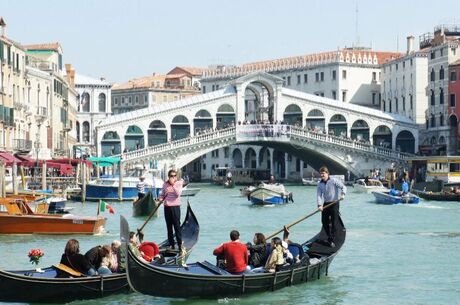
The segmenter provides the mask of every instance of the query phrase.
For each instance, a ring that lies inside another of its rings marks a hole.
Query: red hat
[[[160,254],[158,245],[152,242],[144,242],[139,246],[139,250],[143,253],[143,257],[146,261],[151,262],[155,257],[156,256]]]

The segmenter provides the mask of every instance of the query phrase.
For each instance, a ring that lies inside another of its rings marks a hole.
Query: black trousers
[[[138,192],[138,199],[141,199],[145,197],[145,193],[142,193]]]
[[[180,227],[180,221],[181,215],[180,206],[175,206],[169,207],[165,206],[164,211],[165,218],[166,222],[168,237],[168,241],[170,246],[174,246],[174,234],[175,232],[175,234],[177,243],[179,248],[181,247],[182,243],[182,237]],[[174,228],[174,233],[172,232]]]
[[[329,241],[334,241],[336,230],[336,225],[338,220],[339,212],[339,203],[337,203],[322,211],[322,225],[327,235]],[[329,203],[324,203],[324,206],[328,204]]]

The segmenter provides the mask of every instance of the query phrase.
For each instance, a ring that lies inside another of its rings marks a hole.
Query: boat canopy
[[[120,157],[90,157],[86,159],[94,163],[99,166],[104,167],[111,166],[120,162]]]

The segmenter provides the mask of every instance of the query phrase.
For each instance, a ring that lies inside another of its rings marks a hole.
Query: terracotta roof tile
[[[62,49],[61,44],[60,46],[59,42],[55,42],[53,43],[34,44],[29,45],[25,45],[24,48],[27,50],[48,50],[59,51],[59,49]]]

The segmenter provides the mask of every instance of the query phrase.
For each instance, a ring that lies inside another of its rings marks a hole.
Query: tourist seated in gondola
[[[273,272],[277,271],[285,264],[284,253],[282,244],[282,240],[278,237],[274,237],[271,241],[271,245],[272,249],[271,253],[266,263],[265,267],[265,271],[269,272]]]
[[[270,175],[268,182],[268,184],[276,184],[276,180],[274,176],[275,175]]]
[[[213,251],[213,254],[219,258],[223,258],[226,263],[226,270],[233,274],[241,274],[245,272],[247,267],[248,261],[248,250],[246,245],[240,242],[239,237],[240,235],[238,231],[232,230],[230,233],[230,237],[231,241],[222,244]]]
[[[120,251],[121,243],[119,240],[113,240],[111,244],[110,259],[109,267],[112,272],[112,273],[116,273],[120,271],[121,253]]]
[[[144,260],[148,262],[159,260],[161,257],[158,245],[156,243],[152,242],[142,242],[139,246],[138,248]]]
[[[268,252],[267,245],[264,234],[260,233],[255,233],[253,240],[254,244],[248,243],[246,245],[249,251],[248,268],[246,269],[250,270],[264,266],[268,257]]]
[[[85,253],[85,256],[90,264],[94,267],[98,274],[103,275],[110,274],[112,273],[109,267],[111,247],[108,245],[99,245],[97,246],[92,248]],[[104,266],[102,263],[104,259]]]
[[[137,238],[136,233],[131,231],[129,236],[130,236],[129,242],[129,246],[131,250],[136,256],[138,258],[143,262],[145,263],[149,263],[149,262],[145,260],[142,253],[139,249],[138,239]],[[139,234],[141,239],[143,239],[143,233],[140,232]]]
[[[283,242],[286,242],[288,251],[289,251],[290,255],[285,252],[285,258],[289,258],[286,262],[291,264],[300,262],[305,256],[309,257],[305,254],[301,245],[289,239],[289,233],[290,233],[286,226],[284,226],[283,231]],[[292,259],[291,257],[292,254]]]
[[[80,254],[79,244],[78,240],[74,239],[70,239],[67,243],[64,252],[62,255],[60,263],[82,274],[91,276],[97,274],[96,270],[92,266],[88,260],[84,255]]]

